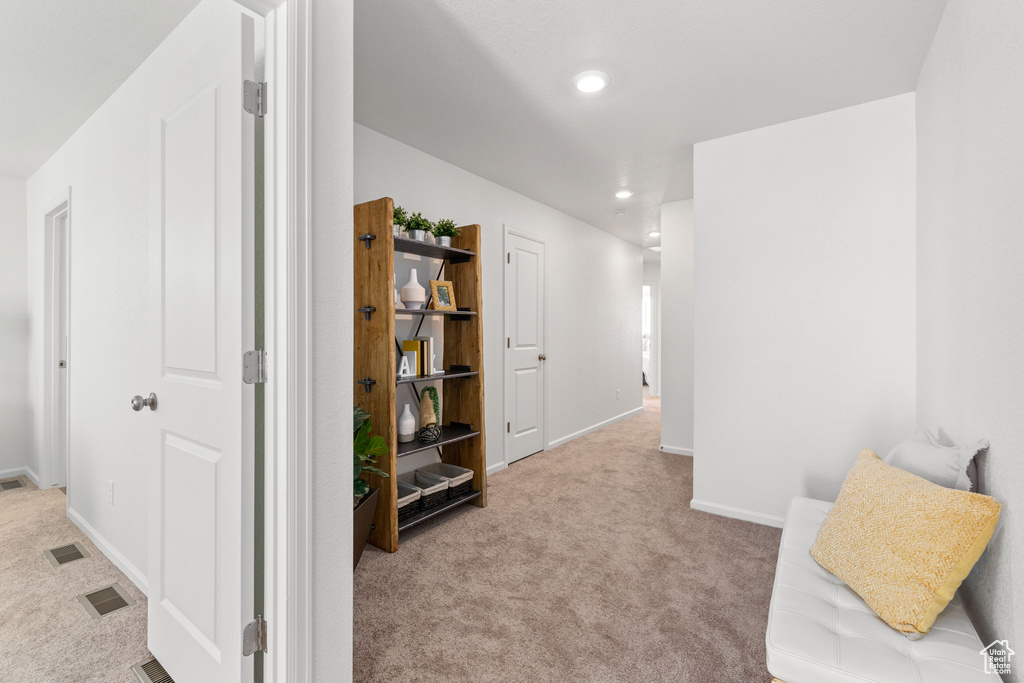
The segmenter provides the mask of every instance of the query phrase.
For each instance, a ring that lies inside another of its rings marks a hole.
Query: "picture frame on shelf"
[[[452,281],[442,281],[430,280],[431,292],[431,298],[430,307],[434,310],[440,310],[453,311],[457,310],[454,291],[454,287]]]

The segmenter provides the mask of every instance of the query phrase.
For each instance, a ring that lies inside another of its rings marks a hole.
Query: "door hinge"
[[[267,112],[267,82],[243,81],[243,107],[246,112],[258,117],[264,117]]]
[[[243,381],[247,384],[255,384],[268,382],[267,360],[267,352],[264,350],[252,350],[244,353],[243,358]]]
[[[245,626],[243,632],[243,655],[248,656],[261,651],[266,653],[268,646],[268,626],[266,620],[259,614],[256,619]]]

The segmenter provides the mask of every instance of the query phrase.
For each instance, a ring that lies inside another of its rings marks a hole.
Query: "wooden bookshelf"
[[[466,502],[482,507],[487,504],[483,380],[483,336],[479,225],[462,226],[462,234],[452,239],[452,247],[444,247],[392,236],[393,200],[387,197],[355,206],[354,257],[355,283],[355,312],[354,403],[371,414],[374,434],[383,436],[389,447],[389,457],[380,459],[378,466],[390,475],[387,479],[367,473],[362,475],[372,487],[380,490],[370,543],[390,552],[398,551],[400,526],[397,519],[397,461],[402,456],[438,447],[442,461],[473,470],[473,492],[402,522],[401,530]],[[460,305],[469,311],[394,310],[395,251],[444,260],[444,279],[452,281]],[[403,378],[397,377],[395,315],[443,316],[443,357],[446,366],[468,366],[470,370],[449,374]],[[443,381],[442,444],[397,443],[397,391],[400,384]]]

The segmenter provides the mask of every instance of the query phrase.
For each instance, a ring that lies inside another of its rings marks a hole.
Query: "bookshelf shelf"
[[[472,251],[422,242],[401,237],[394,237],[393,242],[395,251],[426,256],[431,258],[444,259],[452,263],[461,263],[470,261],[477,254]]]
[[[370,542],[391,553],[399,548],[399,531],[467,502],[483,508],[487,503],[483,381],[482,276],[480,266],[481,229],[479,225],[464,226],[449,248],[392,235],[393,200],[388,197],[354,206],[354,251],[355,345],[353,403],[367,411],[373,420],[373,433],[385,438],[390,454],[378,460],[378,467],[389,474],[389,478],[363,473],[371,487],[380,489]],[[437,448],[443,461],[473,470],[472,492],[399,523],[397,519],[397,458]],[[395,252],[414,254],[443,260],[444,279],[452,281],[460,303],[469,310],[446,311],[394,309]],[[397,377],[396,317],[437,316],[443,320],[443,359],[446,365],[479,369],[471,372],[449,372],[433,376]],[[401,384],[453,380],[445,383],[441,422],[446,423],[439,443],[423,444],[417,440],[406,444],[397,443],[397,389]],[[357,310],[371,307],[376,310],[370,316]]]
[[[439,381],[451,379],[455,379],[469,377],[477,375],[477,371],[455,373],[450,371],[444,373],[432,375],[423,375],[411,377],[396,377],[396,383],[400,384]]]
[[[397,457],[402,457],[416,453],[452,444],[462,440],[471,438],[477,436],[481,433],[470,428],[458,426],[443,426],[441,429],[441,436],[440,441],[432,443],[423,443],[418,440],[405,443],[399,443],[397,447]]]
[[[477,491],[472,491],[458,497],[450,499],[436,507],[421,512],[399,523],[399,532],[409,528],[465,503],[470,502],[479,497],[481,493]]]

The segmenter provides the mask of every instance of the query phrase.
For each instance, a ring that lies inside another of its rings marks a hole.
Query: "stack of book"
[[[409,374],[420,376],[428,376],[436,374],[433,369],[434,361],[433,337],[416,337],[410,340],[403,341],[402,346],[403,355],[408,361]]]

